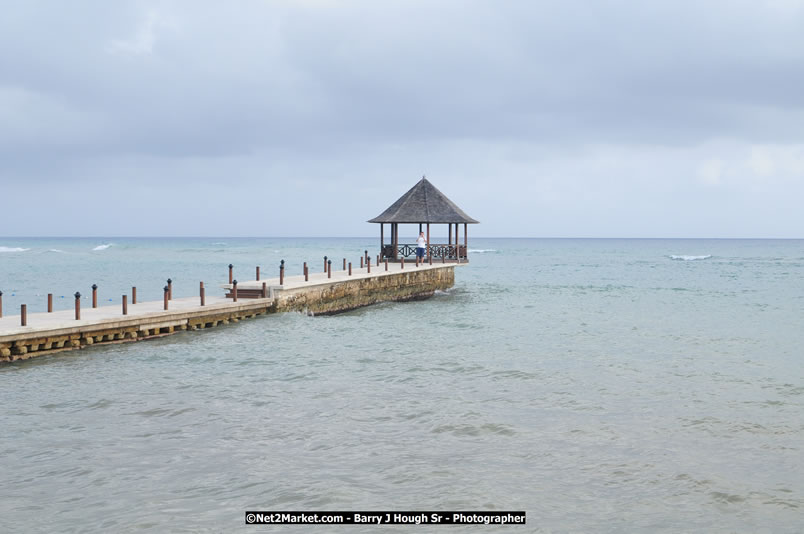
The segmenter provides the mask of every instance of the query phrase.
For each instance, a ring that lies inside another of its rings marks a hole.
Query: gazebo
[[[418,224],[419,232],[426,231],[428,259],[439,258],[443,261],[468,261],[468,224],[477,224],[478,221],[470,217],[423,176],[420,181],[381,214],[367,222],[380,224],[380,257],[396,261],[401,257],[414,256],[416,251],[416,243],[399,243],[399,224]],[[448,238],[447,244],[432,244],[430,240],[430,224],[448,224]],[[391,238],[390,244],[384,243],[384,227],[386,223],[390,224]],[[463,244],[459,244],[459,230],[461,223],[464,227]]]

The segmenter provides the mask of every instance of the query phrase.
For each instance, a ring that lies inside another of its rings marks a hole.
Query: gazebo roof
[[[427,180],[424,176],[419,182],[380,215],[367,222],[374,223],[467,223],[472,224],[480,222],[469,216]]]

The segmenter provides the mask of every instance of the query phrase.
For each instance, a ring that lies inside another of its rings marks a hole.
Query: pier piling
[[[281,260],[280,264],[280,268],[279,281],[280,285],[284,285],[284,281],[285,261]]]
[[[346,258],[343,258],[343,270],[345,271],[347,267],[347,262]]]
[[[348,275],[351,276],[352,276],[352,264],[350,261],[348,264]]]
[[[232,290],[233,298],[233,302],[237,302],[238,298],[237,285],[238,284],[237,280],[233,280],[232,286],[233,284]]]
[[[360,268],[362,269],[364,266],[364,257],[361,257],[360,260]]]
[[[53,295],[52,293],[48,293],[47,300],[47,309],[48,313],[52,313],[53,311]]]
[[[137,303],[137,298],[136,286],[132,286],[132,305],[138,304]]]
[[[327,272],[328,278],[331,278],[331,267],[332,261],[330,260],[328,260]]]
[[[168,310],[168,303],[169,299],[168,296],[168,292],[169,290],[167,284],[163,289],[164,293],[163,300],[163,308],[164,310]]]
[[[262,285],[262,298],[267,298],[268,294],[267,293],[267,286],[266,282],[263,282]]]
[[[76,320],[80,320],[80,300],[81,296],[80,292],[76,292],[74,295],[75,299],[75,318]]]
[[[229,267],[229,283],[231,284],[233,280],[233,264],[229,264],[228,269]]]
[[[172,279],[170,278],[167,279],[168,295],[168,300],[172,300]]]
[[[371,272],[371,258],[367,256],[366,260],[367,270],[367,274],[370,274]]]
[[[204,306],[205,304],[205,291],[204,282],[202,281],[201,280],[199,288],[200,306]]]
[[[27,305],[25,304],[21,304],[20,316],[21,318],[21,326],[27,326]]]
[[[4,292],[0,291],[0,318],[2,318],[2,297],[3,293]]]
[[[307,263],[305,262],[304,261],[303,267],[303,271],[305,282],[308,282],[309,280],[309,276]]]
[[[92,308],[97,308],[97,289],[98,285],[94,284],[92,286]]]
[[[122,295],[122,315],[127,315],[128,313],[127,299],[127,295],[123,294],[125,295]]]
[[[258,266],[256,266],[256,281],[259,281],[260,279],[260,267]]]
[[[327,270],[327,263],[328,259],[327,256],[324,256],[324,270],[325,274]]]

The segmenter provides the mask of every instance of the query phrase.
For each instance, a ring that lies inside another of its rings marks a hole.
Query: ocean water
[[[97,347],[0,366],[0,532],[225,532],[243,529],[244,510],[430,510],[467,509],[528,511],[526,527],[440,527],[449,531],[586,532],[802,532],[804,523],[804,240],[696,240],[470,239],[470,265],[456,269],[456,287],[422,302],[386,303],[326,318],[287,313],[145,342]],[[44,310],[46,293],[55,293],[57,308],[70,308],[72,294],[98,283],[101,301],[117,303],[136,284],[140,300],[159,300],[166,278],[172,277],[176,296],[193,296],[201,279],[212,293],[234,263],[236,278],[253,279],[256,264],[268,278],[285,258],[289,274],[301,273],[301,261],[323,270],[323,256],[357,259],[365,248],[376,255],[377,239],[149,239],[0,239],[0,282],[6,314],[16,313],[23,302],[34,312]],[[315,532],[372,532],[376,528],[316,527]],[[428,532],[428,527],[385,527],[382,532]],[[256,527],[274,532],[299,532],[307,527]]]

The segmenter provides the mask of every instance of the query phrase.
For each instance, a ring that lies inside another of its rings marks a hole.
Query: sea
[[[469,242],[470,264],[456,268],[454,287],[423,301],[380,304],[325,318],[290,312],[142,342],[94,347],[0,365],[0,532],[584,532],[803,532],[804,520],[804,240],[558,239],[472,238]],[[31,313],[45,311],[47,293],[54,293],[56,309],[70,309],[75,291],[87,298],[97,283],[101,304],[116,304],[136,285],[139,300],[158,300],[169,277],[177,297],[196,295],[200,280],[213,295],[234,264],[235,279],[250,280],[259,264],[263,278],[276,275],[284,258],[288,275],[301,274],[303,261],[322,271],[325,254],[335,265],[377,252],[379,238],[92,238],[0,238],[0,284],[5,314],[16,314],[23,302]],[[444,526],[244,525],[245,510],[290,511],[417,510],[526,511],[526,526]]]

